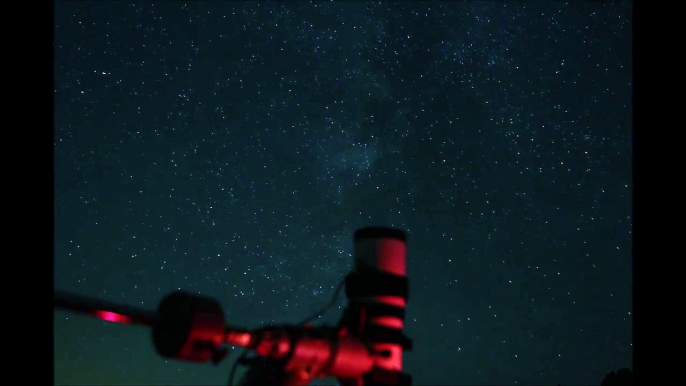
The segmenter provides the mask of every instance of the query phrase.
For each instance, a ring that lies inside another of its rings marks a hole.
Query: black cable
[[[346,280],[345,277],[338,285],[333,295],[331,300],[325,307],[297,324],[299,325],[303,325],[311,321],[320,317],[332,307],[334,306],[337,300],[339,295],[345,284]],[[233,381],[238,365],[245,361],[245,359],[250,350],[249,348],[246,348],[239,357],[235,360],[233,364],[230,372],[228,386],[233,386]]]
[[[345,277],[338,285],[335,291],[331,300],[325,307],[297,324],[299,325],[303,325],[311,321],[320,317],[325,313],[332,307],[334,306],[340,293],[344,286],[346,281]]]
[[[235,360],[233,364],[229,375],[228,386],[233,386],[233,381],[238,365],[242,362],[243,362],[248,353],[250,349],[246,347],[239,357]]]

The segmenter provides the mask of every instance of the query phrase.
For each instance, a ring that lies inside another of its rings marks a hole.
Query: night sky
[[[353,230],[370,225],[394,226],[408,232],[408,267],[411,289],[405,333],[414,340],[414,351],[406,352],[404,368],[418,385],[494,384],[598,384],[609,371],[632,366],[632,2],[626,2],[264,2],[56,2],[54,65],[55,288],[153,310],[164,295],[179,288],[215,297],[224,305],[228,324],[253,328],[270,323],[295,323],[323,306],[351,267]],[[226,384],[231,360],[217,367],[163,360],[155,354],[148,329],[118,325],[58,311],[55,317],[55,384]],[[344,297],[320,322],[336,323],[346,302]]]

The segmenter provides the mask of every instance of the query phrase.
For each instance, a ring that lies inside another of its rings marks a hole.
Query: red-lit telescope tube
[[[55,290],[54,295],[54,305],[56,309],[61,309],[83,314],[91,315],[97,318],[105,321],[126,324],[152,326],[155,319],[155,313],[151,311],[129,306],[122,305],[107,301],[65,291]]]
[[[405,233],[397,229],[380,227],[358,229],[354,236],[354,249],[355,267],[346,280],[346,294],[350,302],[340,323],[352,333],[370,344],[376,354],[374,368],[371,373],[365,376],[363,385],[382,385],[386,383],[376,379],[384,378],[403,379],[402,383],[394,380],[395,384],[411,384],[411,379],[409,375],[401,373],[403,364],[403,349],[411,350],[412,342],[403,333],[405,310],[409,294],[406,264],[406,245],[407,239]],[[379,372],[388,374],[382,376],[376,376]]]

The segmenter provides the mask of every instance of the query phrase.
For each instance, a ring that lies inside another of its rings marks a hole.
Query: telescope
[[[151,329],[153,346],[160,357],[190,362],[219,364],[227,355],[231,346],[245,349],[231,369],[227,385],[232,386],[237,365],[248,367],[237,385],[246,386],[308,386],[313,380],[334,377],[341,386],[412,386],[412,377],[403,371],[403,351],[412,349],[412,340],[403,334],[406,307],[409,295],[406,260],[407,236],[402,230],[385,227],[367,227],[354,231],[354,266],[335,291],[334,298],[327,308],[297,324],[272,325],[255,329],[241,328],[225,324],[223,308],[216,300],[202,295],[181,291],[175,291],[165,296],[154,311],[112,303],[63,291],[55,291],[54,308],[90,315],[109,322],[143,326]],[[348,303],[337,324],[314,326],[309,323],[331,307],[344,285]]]

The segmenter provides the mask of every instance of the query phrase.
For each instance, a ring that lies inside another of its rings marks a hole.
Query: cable
[[[345,284],[345,277],[338,285],[329,303],[322,309],[297,324],[301,326],[311,321],[320,317],[332,307],[334,306],[337,300],[339,295]],[[250,348],[246,348],[239,357],[235,360],[233,364],[230,372],[228,385],[233,386],[233,380],[239,364],[245,361],[246,357],[250,350]]]
[[[233,386],[233,381],[238,365],[242,363],[244,360],[248,353],[250,349],[249,348],[245,348],[239,357],[235,360],[233,364],[229,375],[228,386]]]
[[[338,285],[335,291],[331,300],[325,307],[309,317],[297,324],[299,325],[303,325],[311,321],[320,317],[325,313],[332,307],[334,306],[336,302],[340,292],[343,288],[347,279],[345,277]]]

